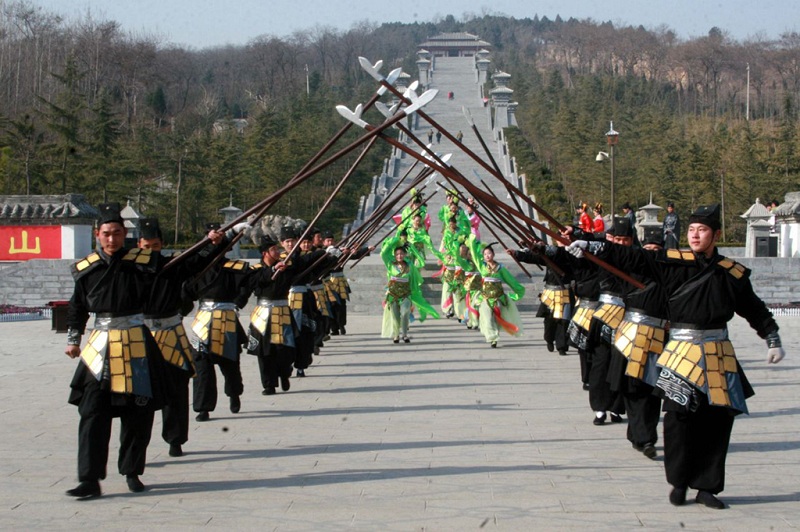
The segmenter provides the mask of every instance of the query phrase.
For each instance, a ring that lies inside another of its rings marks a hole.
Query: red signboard
[[[0,226],[0,260],[7,261],[23,261],[33,259],[61,259],[61,226]]]

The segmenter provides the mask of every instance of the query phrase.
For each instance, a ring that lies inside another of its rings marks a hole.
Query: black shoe
[[[273,386],[267,388],[262,391],[262,395],[263,395],[267,396],[276,394],[276,390],[275,387],[271,387]]]
[[[86,499],[95,498],[101,496],[101,491],[99,482],[95,480],[96,481],[83,481],[79,483],[79,485],[72,489],[66,491],[67,495],[80,499]]]
[[[669,500],[672,505],[676,506],[680,506],[684,504],[686,499],[686,488],[682,488],[674,487],[671,491],[669,495]]]
[[[469,325],[467,325],[467,329],[469,330],[473,329],[473,327]]]
[[[181,444],[170,444],[169,449],[169,456],[174,457],[179,457],[183,455],[182,447]]]
[[[554,352],[555,348],[554,343],[552,342],[547,342],[547,351],[550,352]]]
[[[281,388],[284,392],[289,390],[290,388],[290,382],[288,377],[280,377],[280,384]]]
[[[130,492],[139,493],[145,491],[146,487],[139,479],[138,475],[127,475],[126,481]]]
[[[407,336],[403,336],[403,339],[404,343],[410,343],[410,338]]]
[[[328,334],[323,337],[323,342],[328,341],[331,339],[331,335]]]
[[[597,426],[603,425],[604,424],[606,420],[606,415],[604,411],[600,417],[596,413],[593,420],[593,424]]]
[[[632,443],[632,448],[637,451],[639,452],[643,452],[644,451],[644,447],[645,446],[634,443]]]
[[[344,326],[342,326],[341,328],[340,326],[339,333],[342,335],[346,335],[346,330]]]
[[[330,332],[330,336],[338,336],[340,334],[339,331],[340,330],[333,330]]]
[[[297,369],[297,377],[305,377],[306,375],[303,369]]]
[[[652,460],[656,458],[657,452],[655,447],[652,443],[648,443],[644,445],[641,451],[646,457]]]
[[[559,350],[558,353],[561,356],[567,356],[567,352],[564,350]]]
[[[586,382],[585,382],[583,383],[582,384],[582,389],[586,391],[590,390],[590,384]]]
[[[622,423],[623,419],[622,418],[619,414],[612,412],[610,414],[610,421],[613,423]]]
[[[230,409],[231,413],[235,413],[233,414],[239,413],[241,406],[240,396],[231,396],[230,399]]]
[[[395,337],[393,340],[393,343],[398,344],[400,340],[399,337]]]
[[[696,496],[695,502],[705,505],[707,507],[714,509],[725,509],[726,507],[724,503],[713,494],[707,491],[699,490]]]
[[[495,341],[496,342],[492,342],[491,345],[492,348],[496,348],[497,346],[497,342]]]
[[[200,411],[195,418],[197,422],[204,422],[209,420],[210,416],[209,417],[209,412],[205,411]]]

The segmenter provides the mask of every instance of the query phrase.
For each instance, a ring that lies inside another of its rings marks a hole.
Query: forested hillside
[[[557,215],[569,217],[574,202],[608,201],[609,167],[595,162],[611,120],[621,137],[616,153],[617,203],[646,204],[652,191],[658,204],[674,199],[682,215],[699,203],[719,201],[724,190],[727,240],[742,240],[744,225],[738,216],[758,197],[771,199],[800,188],[796,106],[800,92],[800,36],[791,34],[774,41],[735,42],[715,27],[706,37],[682,42],[667,28],[643,29],[586,20],[515,19],[493,16],[449,17],[427,24],[357,24],[348,30],[317,27],[285,37],[261,36],[244,45],[197,50],[172,46],[157,35],[126,34],[116,22],[86,16],[69,22],[25,2],[5,2],[0,17],[0,194],[83,192],[93,201],[128,199],[146,215],[178,222],[177,240],[187,242],[232,199],[236,207],[247,208],[283,184],[344,124],[333,106],[365,101],[376,86],[358,67],[358,55],[402,67],[415,78],[417,44],[440,32],[466,31],[492,43],[493,67],[511,73],[519,128],[508,132],[514,154],[540,200]],[[287,196],[276,209],[299,218],[311,218],[356,155],[352,155]],[[379,172],[388,149],[381,147],[364,162],[322,224],[334,230],[354,217],[359,196],[368,191],[371,176]]]

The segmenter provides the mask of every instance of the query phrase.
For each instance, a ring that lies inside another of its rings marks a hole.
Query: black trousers
[[[331,304],[333,317],[329,320],[331,332],[336,331],[340,331],[345,328],[347,321],[347,302],[345,301],[339,303],[335,303]]]
[[[589,383],[589,375],[591,367],[591,353],[586,350],[582,349],[578,349],[579,359],[580,362],[581,380],[582,383]]]
[[[214,366],[218,365],[224,378],[224,394],[229,397],[240,396],[243,392],[243,384],[240,366],[240,360],[232,360],[207,353],[201,350],[196,353],[195,364],[197,374],[194,380],[193,389],[193,408],[195,412],[207,411],[206,412],[214,411],[217,401],[218,392],[216,372]]]
[[[189,388],[190,374],[184,370],[167,363],[165,365],[167,378],[171,380],[172,395],[170,401],[162,408],[162,437],[166,443],[182,445],[188,441],[189,425]]]
[[[638,381],[629,384],[623,395],[625,410],[628,418],[627,437],[632,444],[642,446],[649,443],[654,445],[658,440],[658,424],[661,413],[661,399],[653,394],[653,388],[645,383]],[[629,377],[625,377],[629,381],[634,381]]]
[[[295,359],[295,349],[284,345],[275,345],[269,344],[268,346],[260,347],[257,355],[262,386],[265,389],[278,387],[279,377],[287,378],[291,376]],[[311,332],[307,330],[306,334],[310,336]]]
[[[620,414],[624,413],[624,406],[619,393],[612,390],[608,380],[609,368],[611,356],[611,347],[606,341],[597,341],[591,355],[591,366],[589,372],[589,400],[591,408],[596,412],[603,411],[611,411]]]
[[[665,401],[664,436],[664,448],[665,470],[668,483],[675,487],[698,489],[717,494],[724,490],[725,464],[734,418],[731,411],[723,407],[709,406],[706,399],[702,395],[701,403],[696,412],[691,412],[673,409],[678,407],[669,401]]]
[[[144,404],[144,398],[128,397],[118,405],[112,405],[112,396],[119,396],[101,389],[99,382],[86,384],[79,406],[80,418],[78,440],[78,481],[98,481],[106,477],[109,448],[113,417],[120,417],[121,424],[118,470],[121,475],[142,475],[145,468],[147,447],[150,441],[154,415],[152,404]]]
[[[569,323],[567,320],[555,319],[550,315],[544,317],[544,340],[548,343],[554,343],[556,351],[567,351],[569,347],[567,329]]]

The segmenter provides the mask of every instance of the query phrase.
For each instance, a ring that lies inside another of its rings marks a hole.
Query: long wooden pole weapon
[[[449,166],[441,166],[434,161],[423,161],[438,172],[449,177],[471,192],[472,196],[476,198],[480,197],[490,201],[494,199],[471,183],[457,172],[453,172]],[[512,215],[531,225],[565,245],[569,244],[570,240],[560,234],[555,232],[520,212],[501,202],[496,205]],[[643,284],[620,270],[591,254],[584,254],[587,259],[627,282],[638,288],[643,289]],[[423,158],[413,150],[391,137],[378,133],[382,139],[415,158]],[[369,130],[373,127],[352,113],[346,114],[339,111],[342,115],[364,128]]]

